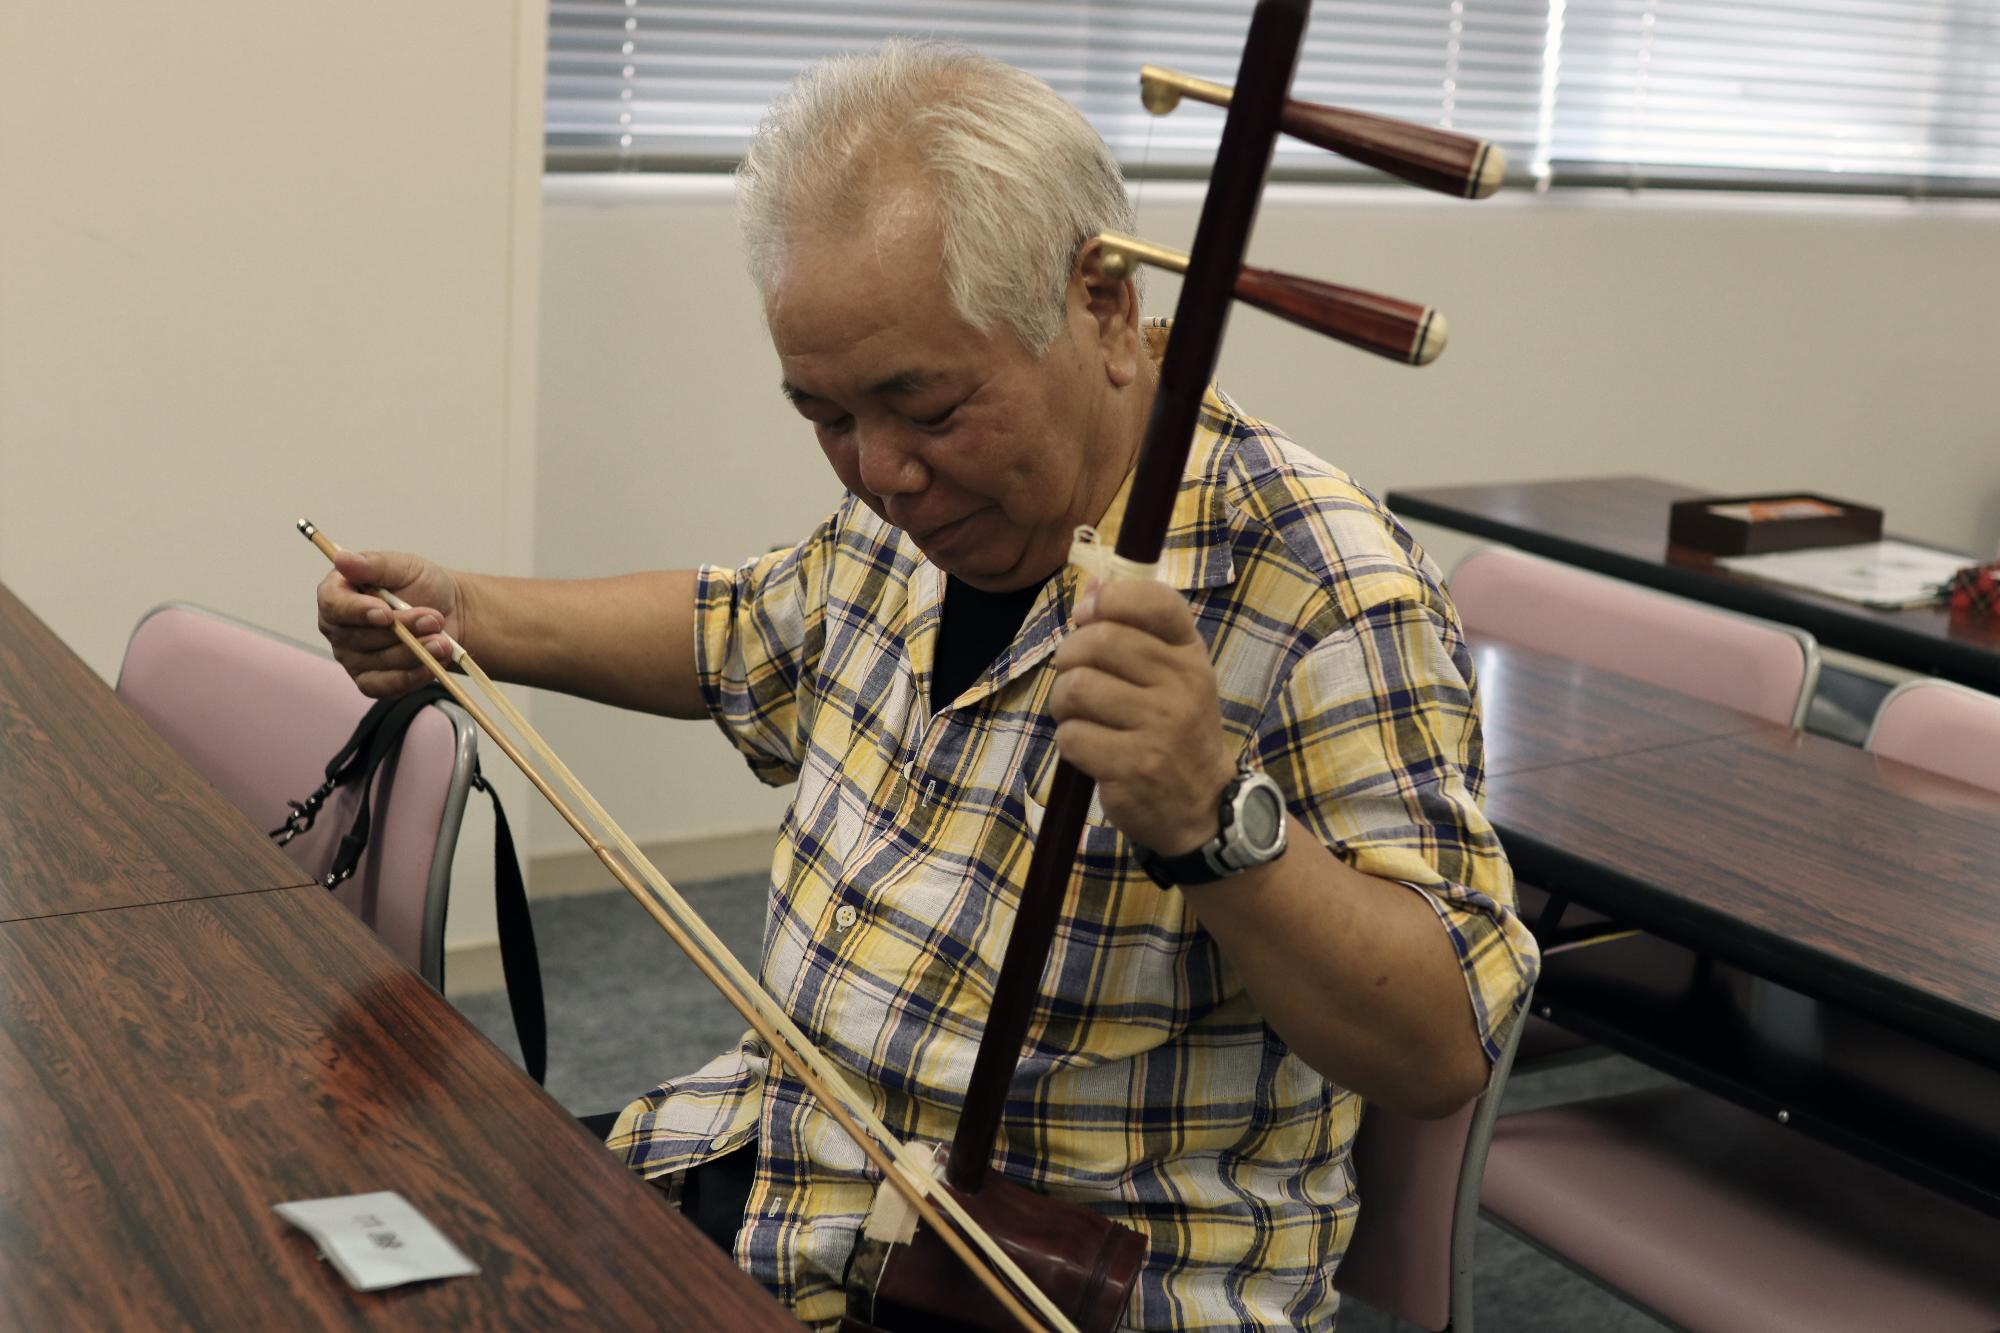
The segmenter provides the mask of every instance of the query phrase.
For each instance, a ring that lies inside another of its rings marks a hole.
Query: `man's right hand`
[[[444,635],[465,642],[465,600],[454,572],[421,557],[407,553],[341,551],[317,590],[318,625],[338,660],[365,695],[382,699],[410,692],[433,679],[391,629],[391,617],[402,620],[441,663],[451,659]],[[385,587],[411,605],[408,611],[393,611],[371,590]]]
[[[700,718],[708,715],[697,674],[694,639],[696,571],[657,571],[595,579],[551,580],[454,571],[407,552],[341,552],[317,591],[318,626],[363,694],[379,698],[401,695],[432,679],[395,635],[390,616],[403,621],[440,663],[451,660],[446,634],[477,655],[483,668],[496,681],[555,690],[610,704],[673,717]],[[368,589],[387,588],[411,606],[395,613]]]

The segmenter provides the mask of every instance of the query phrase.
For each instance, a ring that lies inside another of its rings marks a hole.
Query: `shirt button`
[[[843,904],[837,908],[834,918],[837,929],[844,932],[852,928],[858,917],[857,909],[852,904]]]

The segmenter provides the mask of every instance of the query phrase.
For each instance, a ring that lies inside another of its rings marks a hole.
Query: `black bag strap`
[[[513,837],[496,789],[485,781],[475,762],[473,787],[489,795],[495,819],[495,879],[496,911],[503,975],[511,1014],[526,1068],[537,1083],[545,1082],[547,1046],[545,1008],[536,941]]]
[[[449,695],[435,683],[397,698],[376,701],[362,717],[347,741],[325,767],[325,781],[304,801],[287,801],[291,812],[283,824],[268,834],[282,846],[312,827],[323,804],[338,788],[360,781],[360,799],[354,824],[337,848],[327,875],[321,881],[324,887],[333,888],[353,874],[370,835],[373,776],[385,757],[399,749],[405,732],[420,709]]]
[[[359,798],[353,823],[340,841],[322,885],[330,890],[353,875],[370,839],[375,774],[385,760],[400,749],[404,734],[424,706],[450,697],[441,685],[434,683],[402,696],[377,701],[361,719],[347,742],[326,766],[324,783],[302,802],[287,801],[291,814],[271,835],[281,846],[312,827],[326,799],[339,788],[358,783]],[[546,1019],[537,948],[514,840],[497,792],[484,778],[475,759],[471,786],[489,796],[495,816],[495,895],[502,967],[511,1013],[528,1072],[541,1084],[546,1074]]]

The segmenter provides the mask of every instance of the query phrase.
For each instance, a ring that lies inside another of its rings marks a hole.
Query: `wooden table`
[[[1489,748],[1498,759],[1485,802],[1520,880],[1568,897],[1655,937],[1577,950],[1550,969],[1536,1001],[1560,1021],[1726,1095],[2000,1214],[2000,996],[2000,797],[1839,744],[1714,709],[1623,677],[1572,664],[1567,669],[1568,706],[1518,707],[1505,697],[1517,678],[1552,689],[1550,660],[1494,640],[1478,646],[1479,669],[1499,685],[1486,717]],[[1623,709],[1638,715],[1619,732],[1605,730],[1601,719]]]
[[[1668,513],[1672,502],[1716,493],[1650,477],[1624,477],[1432,488],[1389,492],[1385,502],[1402,518],[1438,524],[1626,580],[1800,627],[1829,647],[2000,694],[2000,622],[1954,620],[1945,606],[1897,610],[1876,610],[1736,574],[1714,564],[1709,554],[1667,546]]]
[[[118,702],[101,680],[7,589],[0,584],[0,921],[305,884],[303,873],[138,717]]]
[[[1491,638],[1472,645],[1486,739],[1485,770],[1489,778],[1680,745],[1693,740],[1725,737],[1777,729],[1760,719],[1571,660]]]
[[[0,587],[0,1327],[19,1328],[797,1328],[798,1324],[652,1190],[632,1175],[318,886],[299,886],[291,863],[148,732],[18,601]],[[270,1209],[278,1201],[397,1189],[481,1267],[479,1275],[358,1294]]]

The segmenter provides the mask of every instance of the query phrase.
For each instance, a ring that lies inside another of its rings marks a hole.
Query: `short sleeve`
[[[1260,763],[1287,794],[1295,815],[1344,861],[1367,874],[1407,884],[1426,896],[1448,934],[1463,970],[1480,1038],[1490,1060],[1496,1060],[1539,968],[1538,948],[1515,911],[1511,870],[1478,798],[1483,782],[1482,746],[1470,658],[1461,637],[1431,604],[1414,597],[1367,606],[1296,661],[1274,707],[1264,719],[1257,740]]]
[[[733,569],[705,565],[698,571],[695,604],[696,665],[701,692],[710,715],[762,781],[777,787],[797,778],[811,717],[811,683],[824,638],[825,577],[835,538],[837,515],[826,520],[805,543],[771,552]]]

